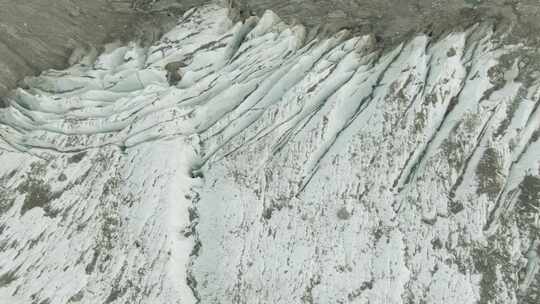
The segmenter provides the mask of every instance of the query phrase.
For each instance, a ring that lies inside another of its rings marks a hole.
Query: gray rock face
[[[103,53],[81,53],[67,70],[50,70],[28,79],[6,99],[7,107],[0,111],[0,303],[461,303],[537,303],[540,296],[540,71],[534,63],[536,49],[513,40],[506,27],[495,27],[489,22],[479,23],[435,38],[420,34],[383,49],[374,35],[359,35],[345,29],[328,36],[328,31],[284,22],[270,10],[258,17],[215,4],[187,11],[174,28],[151,46],[137,43],[108,45]]]
[[[247,12],[252,11],[260,15],[267,9],[271,9],[284,19],[290,22],[296,20],[309,27],[325,25],[331,31],[336,31],[342,28],[347,28],[360,33],[376,34],[386,44],[395,44],[420,32],[434,36],[444,35],[457,29],[464,29],[475,23],[495,19],[498,26],[509,26],[514,27],[513,36],[538,41],[537,33],[540,28],[538,17],[540,13],[540,7],[536,0],[486,0],[399,0],[297,0],[231,0]]]

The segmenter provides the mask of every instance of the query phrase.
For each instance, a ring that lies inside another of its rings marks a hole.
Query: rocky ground
[[[150,41],[158,39],[165,29],[169,29],[177,19],[171,15],[177,14],[183,10],[160,11],[156,10],[151,11],[138,9],[141,5],[130,0],[49,0],[45,1],[39,0],[20,1],[0,0],[0,84],[0,96],[5,94],[17,84],[24,76],[35,75],[48,68],[59,68],[66,67],[70,56],[74,50],[82,48],[86,49],[93,48],[99,49],[104,43],[116,40],[127,41],[133,39],[144,39]]]
[[[348,28],[361,33],[374,33],[387,43],[394,43],[420,32],[433,35],[437,35],[465,28],[475,23],[488,20],[496,20],[500,26],[512,24],[519,28],[515,33],[532,39],[538,39],[535,34],[540,28],[540,7],[536,0],[487,0],[385,0],[293,0],[232,0],[238,5],[243,7],[247,12],[252,11],[259,15],[266,9],[270,9],[289,22],[295,20],[309,27],[325,25],[333,31],[343,28]]]

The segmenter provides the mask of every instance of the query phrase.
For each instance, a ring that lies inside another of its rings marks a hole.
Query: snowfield
[[[0,303],[184,303],[286,303],[457,303],[539,303],[540,294],[540,73],[522,73],[527,64],[521,57],[525,45],[505,45],[491,24],[478,24],[462,32],[452,32],[436,40],[422,34],[382,51],[372,36],[354,36],[346,30],[331,35],[296,24],[286,24],[271,11],[233,23],[233,11],[215,4],[188,10],[173,30],[152,46],[112,44],[101,54],[91,52],[76,58],[77,63],[64,71],[50,70],[28,79],[4,101],[8,106],[0,109]],[[172,83],[174,72],[182,78]]]

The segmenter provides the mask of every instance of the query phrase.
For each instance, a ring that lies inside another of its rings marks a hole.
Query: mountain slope
[[[188,11],[174,29],[151,47],[111,45],[103,55],[88,55],[68,70],[47,72],[29,79],[7,99],[8,107],[0,110],[0,234],[0,299],[23,303],[288,303],[536,303],[539,295],[539,261],[540,135],[539,82],[524,45],[504,43],[504,34],[485,22],[434,40],[424,34],[383,50],[371,35],[355,37],[345,30],[330,36],[299,25],[287,25],[269,10],[261,18],[245,16],[237,24],[230,20],[234,12],[214,4]]]

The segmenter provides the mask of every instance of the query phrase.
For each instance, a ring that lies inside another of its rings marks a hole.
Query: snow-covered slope
[[[520,59],[524,45],[505,45],[489,24],[479,24],[463,32],[454,32],[435,41],[423,34],[385,51],[377,48],[372,36],[354,37],[344,30],[329,37],[298,25],[287,25],[271,12],[233,24],[228,9],[212,5],[188,11],[173,30],[150,48],[111,45],[102,55],[90,54],[66,71],[49,71],[29,80],[6,100],[10,107],[0,110],[0,298],[2,303],[499,303],[536,303],[540,295],[540,106],[540,84],[537,73],[523,73],[528,63]]]

